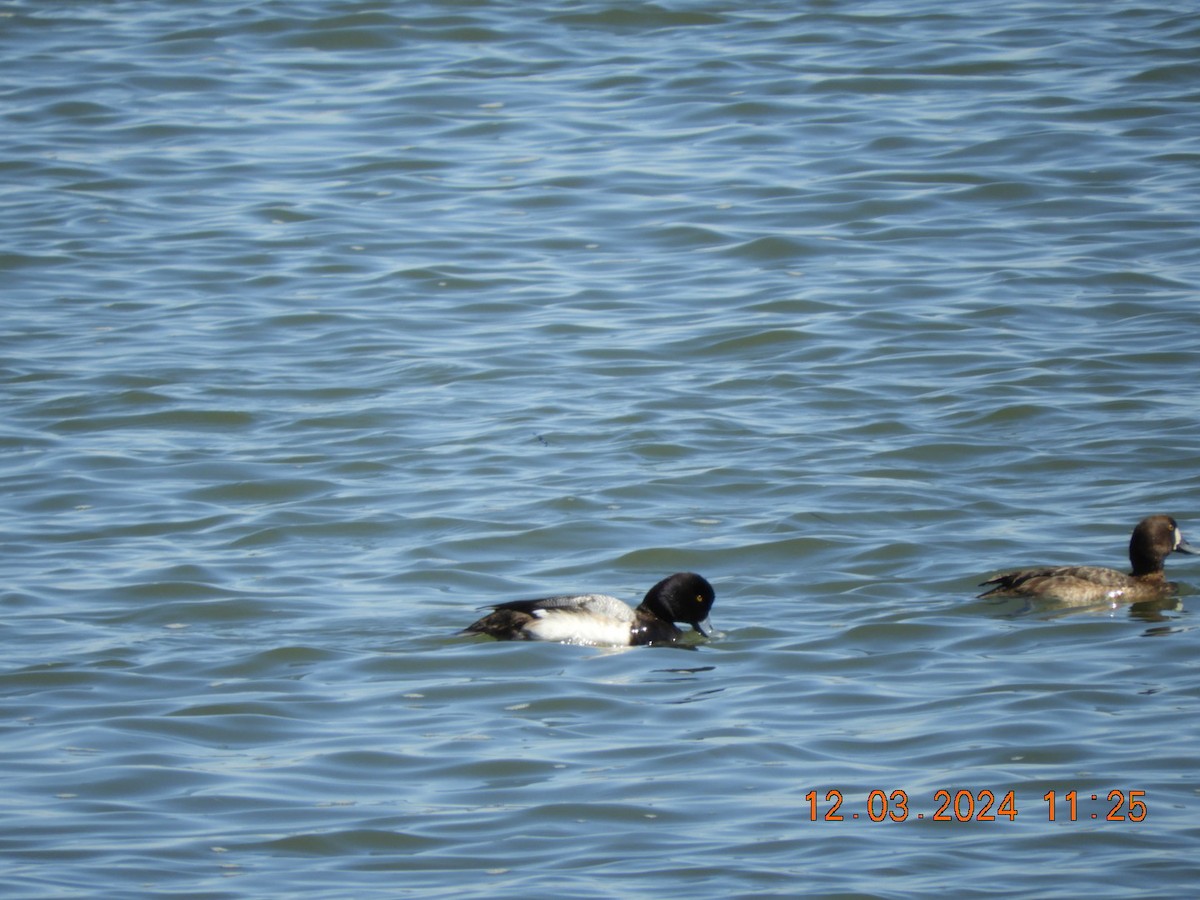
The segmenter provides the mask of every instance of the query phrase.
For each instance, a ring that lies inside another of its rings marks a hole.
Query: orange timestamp
[[[864,818],[872,822],[902,822],[910,819],[952,822],[990,822],[1002,820],[1016,821],[1018,808],[1014,789],[999,794],[993,790],[941,789],[934,792],[931,812],[913,811],[908,792],[901,790],[871,790],[860,812],[846,807],[843,792],[835,788],[825,791],[823,801],[826,806],[822,813],[820,793],[812,789],[803,796],[808,804],[810,821],[834,822]],[[1103,801],[1100,794],[1069,790],[1060,795],[1054,790],[1047,791],[1042,798],[1048,821],[1102,820],[1112,822],[1143,822],[1149,813],[1144,790],[1112,790],[1107,792]],[[1091,803],[1103,805],[1088,808],[1089,797]]]

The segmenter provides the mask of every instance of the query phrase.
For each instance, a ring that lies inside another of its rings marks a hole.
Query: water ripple
[[[1144,514],[1169,511],[1197,539],[1197,283],[1196,17],[1156,4],[990,6],[925,2],[793,6],[435,3],[396,9],[306,0],[286,6],[12,6],[2,21],[5,204],[0,372],[6,400],[0,472],[6,788],[6,884],[17,896],[123,894],[512,897],[551,892],[581,897],[793,895],[899,897],[933,893],[1140,896],[1185,892],[1199,873],[1177,850],[1196,834],[1189,715],[1196,705],[1193,563],[1169,560],[1181,594],[1161,603],[1089,608],[973,598],[990,570],[1038,561],[1124,565],[1129,529]],[[456,634],[484,603],[567,590],[603,590],[636,602],[653,581],[676,569],[702,570],[717,586],[718,640],[675,648],[609,649],[494,643]],[[1014,794],[1015,820],[934,822],[938,790]],[[908,821],[873,823],[869,805],[908,794]],[[844,821],[826,821],[828,790],[842,791]],[[1132,822],[1129,799],[1141,790],[1150,815]],[[1066,792],[1077,791],[1079,820],[1066,820]]]

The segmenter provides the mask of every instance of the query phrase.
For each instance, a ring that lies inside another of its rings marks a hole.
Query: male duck
[[[653,586],[635,610],[615,597],[601,594],[567,595],[502,603],[491,607],[493,611],[465,629],[464,633],[485,634],[501,640],[536,640],[591,645],[627,646],[677,642],[683,634],[674,622],[685,623],[707,638],[714,633],[708,618],[715,599],[714,588],[699,574],[683,572],[671,575]]]
[[[1009,597],[1050,598],[1081,605],[1106,601],[1138,602],[1168,597],[1176,587],[1165,580],[1163,561],[1172,551],[1200,555],[1200,551],[1186,543],[1174,519],[1165,515],[1155,515],[1144,519],[1134,528],[1128,549],[1133,571],[1129,575],[1113,569],[1095,566],[1071,566],[1026,568],[996,575],[981,585],[996,585],[979,597]]]

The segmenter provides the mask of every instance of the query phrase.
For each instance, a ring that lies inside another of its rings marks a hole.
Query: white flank
[[[626,646],[630,639],[630,623],[583,611],[555,609],[535,611],[537,618],[525,627],[526,633],[538,640],[576,644]]]

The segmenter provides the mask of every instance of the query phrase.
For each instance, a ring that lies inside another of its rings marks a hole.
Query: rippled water
[[[1142,515],[1166,511],[1200,539],[1200,112],[1200,15],[1164,3],[612,3],[605,1],[157,3],[10,3],[0,12],[2,440],[2,863],[6,897],[687,897],[1186,896],[1194,890],[1200,688],[1192,605],[1200,562],[1169,559],[1181,597],[1155,607],[1071,609],[974,600],[978,581],[999,567],[1037,562],[1123,563],[1129,530]],[[694,647],[611,650],[488,642],[455,635],[487,601],[579,589],[639,597],[653,581],[680,568],[701,571],[716,585],[718,640]]]

